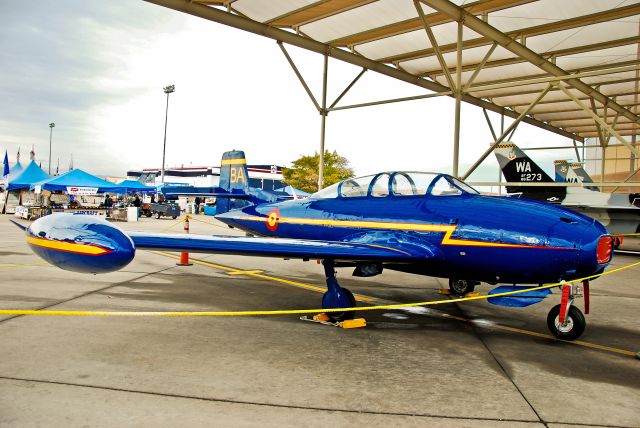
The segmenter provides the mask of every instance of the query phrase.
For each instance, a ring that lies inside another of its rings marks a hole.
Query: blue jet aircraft
[[[352,308],[356,305],[352,293],[338,284],[335,267],[351,267],[355,276],[370,277],[387,269],[449,279],[451,290],[457,294],[468,293],[479,283],[540,284],[568,281],[603,272],[612,258],[612,238],[600,223],[584,215],[542,202],[481,195],[475,189],[447,174],[412,172],[386,172],[364,177],[348,179],[319,191],[307,199],[265,203],[248,191],[245,155],[240,150],[223,154],[221,174],[221,189],[217,190],[219,211],[217,219],[250,235],[243,237],[126,232],[103,220],[81,215],[55,214],[41,218],[25,229],[27,241],[35,253],[52,264],[67,270],[89,273],[111,272],[123,268],[134,258],[136,249],[179,251],[322,260],[326,277],[327,290],[322,299],[322,308]],[[580,336],[586,325],[582,311],[567,303],[553,307],[548,316],[548,326],[556,337],[571,340]],[[520,306],[540,302],[546,293],[531,293],[517,299],[530,301]],[[336,320],[353,317],[353,311],[329,313]],[[240,208],[228,203],[232,199],[241,201]],[[509,299],[496,298],[500,304]]]

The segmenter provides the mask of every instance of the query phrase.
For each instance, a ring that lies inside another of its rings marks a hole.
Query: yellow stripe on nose
[[[112,251],[96,245],[75,243],[62,241],[58,241],[34,237],[27,237],[27,242],[31,245],[37,246],[43,248],[60,251],[69,252],[80,254],[93,255],[95,256],[109,253]]]

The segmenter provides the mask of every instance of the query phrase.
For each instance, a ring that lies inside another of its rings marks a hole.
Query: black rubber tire
[[[156,211],[155,216],[156,219],[160,219],[161,216],[159,212],[157,212]]]
[[[148,218],[152,217],[152,213],[150,212],[148,212],[144,215]]]
[[[580,337],[584,331],[586,326],[586,320],[582,312],[576,307],[572,305],[569,310],[568,315],[568,329],[562,331],[557,323],[559,316],[561,305],[559,304],[551,309],[547,317],[547,324],[549,329],[554,336],[559,339],[571,341]]]
[[[474,291],[475,289],[475,283],[471,281],[467,280],[451,278],[449,280],[449,289],[452,295],[463,296]]]
[[[176,216],[172,216],[172,219],[176,219],[178,217]]]
[[[332,322],[339,322],[347,320],[353,319],[357,311],[345,311],[343,312],[331,312],[327,313]],[[354,296],[351,291],[345,288],[342,288],[343,291],[348,298],[350,303],[351,308],[356,306],[356,301]]]

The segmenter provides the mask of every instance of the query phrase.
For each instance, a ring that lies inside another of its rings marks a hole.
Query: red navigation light
[[[599,238],[596,251],[598,264],[608,263],[611,259],[613,248],[613,238],[610,236],[603,236]]]

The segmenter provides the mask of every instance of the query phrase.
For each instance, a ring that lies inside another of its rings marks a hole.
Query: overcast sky
[[[301,155],[312,154],[319,149],[320,117],[274,41],[138,0],[0,1],[0,65],[0,151],[8,150],[12,164],[19,146],[23,165],[33,144],[46,172],[49,153],[49,122],[57,123],[53,131],[52,169],[59,158],[65,171],[72,153],[75,167],[100,175],[125,176],[127,170],[161,166],[166,96],[161,88],[173,83],[177,90],[170,96],[167,141],[167,166],[219,165],[222,152],[231,149],[244,149],[249,163],[287,165]],[[454,100],[444,97],[330,113],[327,120],[326,147],[348,157],[358,176],[383,170],[416,170],[451,172]],[[463,104],[461,139],[461,174],[483,152],[492,139],[480,108]],[[418,88],[368,71],[340,105],[427,93]],[[321,94],[322,56],[291,47],[289,51],[318,98]],[[571,141],[522,123],[513,140],[522,147],[568,145]],[[329,101],[333,100],[361,69],[330,59],[329,64]],[[550,172],[553,159],[573,157],[573,150],[544,153],[536,150],[532,156]],[[497,179],[497,161],[490,155],[473,179]],[[491,115],[498,125],[498,115]]]

